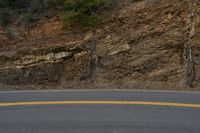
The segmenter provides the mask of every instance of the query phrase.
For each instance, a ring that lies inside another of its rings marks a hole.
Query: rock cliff
[[[0,29],[0,83],[12,86],[48,86],[53,87],[57,86],[67,88],[126,88],[149,89],[184,89],[199,90],[200,86],[200,0],[142,0],[135,2],[129,0],[125,0],[118,3],[117,7],[111,11],[104,13],[105,19],[95,30],[86,32],[70,32],[59,30],[59,23],[56,17],[40,22],[27,33],[28,35],[20,33],[26,33],[26,30],[13,26],[13,31],[15,31],[17,37],[13,40],[7,39],[4,31]]]

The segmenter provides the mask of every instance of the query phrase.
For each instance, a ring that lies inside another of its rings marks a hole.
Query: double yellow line
[[[199,108],[200,108],[200,104],[181,103],[161,102],[154,102],[136,101],[36,101],[34,102],[9,102],[1,103],[0,101],[0,107],[15,106],[24,106],[41,105],[141,105],[158,106],[167,106],[182,107]]]

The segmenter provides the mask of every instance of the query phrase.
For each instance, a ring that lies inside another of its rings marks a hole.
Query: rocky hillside
[[[0,27],[0,82],[5,85],[19,87],[25,87],[34,88],[39,86],[43,87],[84,88],[126,88],[149,89],[181,89],[200,90],[200,0],[141,0],[137,1],[129,0],[124,0],[118,2],[112,10],[107,10],[103,12],[104,19],[99,23],[95,29],[88,31],[81,31],[63,30],[57,15],[39,21],[33,26],[28,29],[13,23],[10,28],[14,37],[11,39],[7,37],[8,32],[2,27]]]

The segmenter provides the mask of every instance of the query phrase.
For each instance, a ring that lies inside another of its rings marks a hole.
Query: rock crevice
[[[193,59],[192,50],[192,42],[191,40],[195,33],[195,25],[194,20],[195,12],[193,7],[195,3],[194,2],[196,1],[192,0],[188,0],[188,20],[185,33],[186,33],[186,40],[184,44],[184,53],[185,69],[185,83],[184,83],[186,86],[193,87],[193,83],[195,79],[195,68]]]

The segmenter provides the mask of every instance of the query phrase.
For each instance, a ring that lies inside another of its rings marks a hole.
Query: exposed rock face
[[[63,44],[55,45],[47,45],[41,46],[37,44],[33,49],[19,49],[12,53],[14,48],[6,49],[1,47],[0,60],[0,82],[11,85],[62,85],[66,87],[78,88],[84,88],[88,87],[97,88],[131,88],[174,89],[182,89],[185,87],[191,87],[200,88],[200,34],[198,34],[200,30],[200,1],[196,0],[143,0],[132,3],[127,1],[120,8],[109,14],[109,18],[104,21],[102,26],[95,31],[79,35],[63,35],[59,37],[61,41],[63,36],[72,36],[73,40],[65,40]],[[20,44],[16,43],[16,45],[24,45],[27,40]],[[52,40],[51,44],[55,43]],[[7,55],[9,53],[13,54]]]

